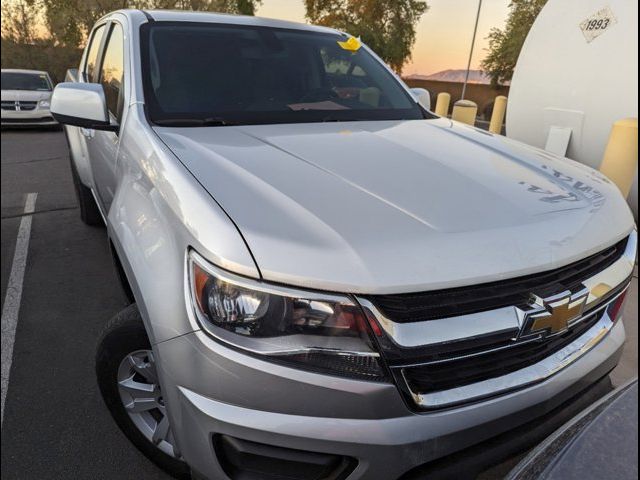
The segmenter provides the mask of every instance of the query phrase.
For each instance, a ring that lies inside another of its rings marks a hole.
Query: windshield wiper
[[[155,124],[163,126],[189,127],[206,126],[230,126],[241,125],[241,123],[236,121],[226,119],[219,117],[209,117],[204,119],[194,118],[184,118],[166,119],[154,120]]]
[[[321,122],[348,122],[359,121],[363,121],[363,119],[354,117],[352,118],[343,118],[331,116],[327,116],[322,118]]]

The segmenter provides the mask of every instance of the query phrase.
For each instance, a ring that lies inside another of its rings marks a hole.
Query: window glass
[[[108,110],[119,120],[121,111],[123,73],[124,67],[124,47],[123,32],[120,24],[114,23],[108,41],[105,51],[102,63],[100,81],[103,86]]]
[[[1,72],[1,90],[26,90],[49,91],[51,90],[51,84],[47,75],[43,73],[33,74],[34,73],[10,72]]]
[[[96,28],[92,36],[91,43],[87,55],[85,67],[85,72],[87,81],[92,82],[97,82],[97,71],[98,55],[100,46],[105,29],[105,25],[102,25]]]
[[[150,118],[155,122],[180,125],[197,124],[277,123],[425,118],[425,114],[393,75],[365,48],[348,49],[343,46],[347,37],[337,34],[241,25],[155,23],[143,26],[143,79]]]

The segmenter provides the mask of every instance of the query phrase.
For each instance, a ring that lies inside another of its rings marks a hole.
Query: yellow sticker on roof
[[[360,40],[354,37],[350,37],[348,40],[344,41],[345,42],[339,41],[337,42],[340,47],[346,50],[354,52],[360,49],[361,48],[361,44]]]

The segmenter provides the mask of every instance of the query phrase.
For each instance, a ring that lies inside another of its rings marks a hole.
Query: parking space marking
[[[9,381],[10,368],[12,363],[13,349],[20,305],[30,237],[32,222],[32,214],[35,210],[37,193],[28,193],[25,202],[24,213],[19,226],[14,255],[2,310],[1,323],[1,399],[0,424],[3,423],[5,402]]]

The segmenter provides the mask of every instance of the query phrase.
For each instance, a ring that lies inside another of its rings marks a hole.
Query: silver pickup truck
[[[104,16],[93,28],[78,71],[55,88],[50,111],[65,127],[82,218],[89,225],[105,224],[116,265],[131,305],[107,323],[98,347],[95,367],[103,397],[117,424],[140,450],[177,477],[288,479],[392,479],[536,421],[578,399],[617,364],[626,335],[620,317],[635,262],[637,237],[632,214],[616,187],[598,172],[566,159],[434,115],[370,49],[355,38],[331,29],[260,18],[181,12],[126,10]]]

